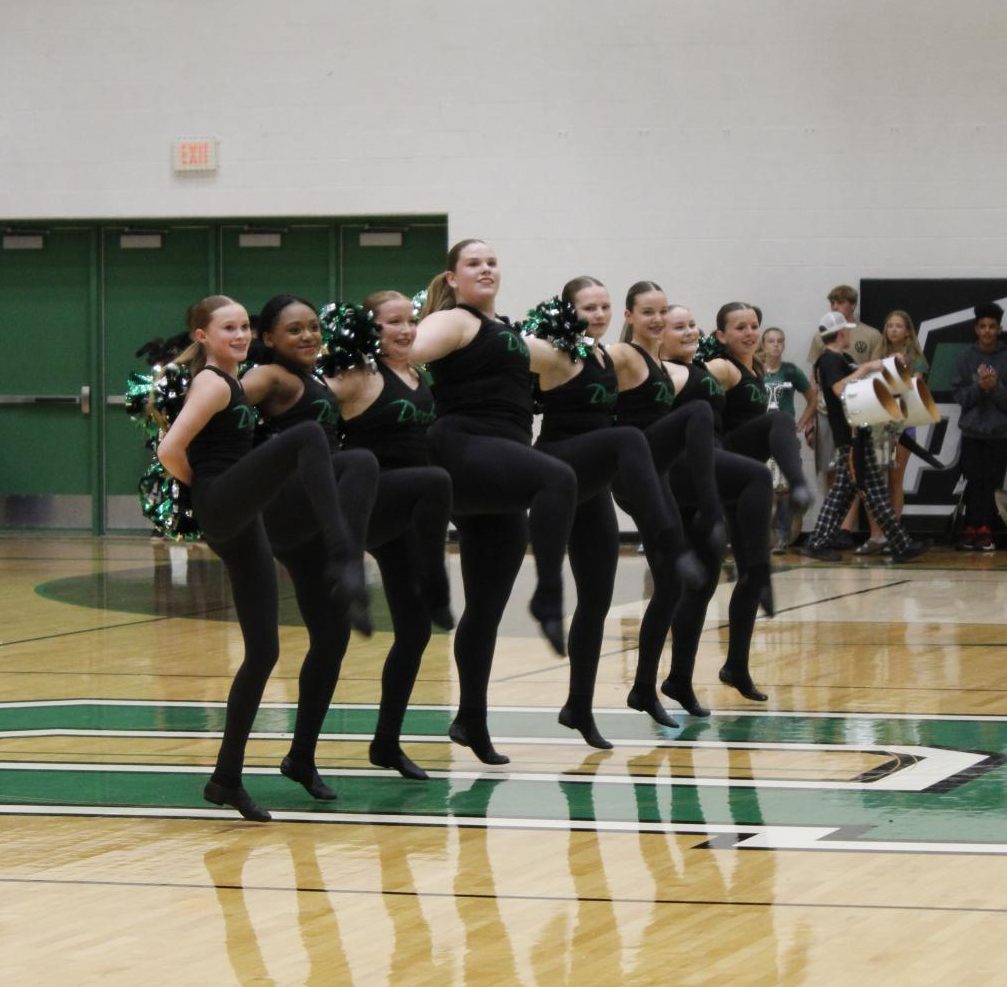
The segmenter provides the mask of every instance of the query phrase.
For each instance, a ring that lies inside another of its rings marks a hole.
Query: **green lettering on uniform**
[[[607,389],[603,384],[597,383],[590,383],[587,388],[590,398],[589,404],[595,404],[610,405],[615,403],[617,399],[617,389]]]
[[[655,392],[654,399],[657,404],[670,405],[673,403],[675,394],[673,386],[667,382],[659,381],[654,381]]]
[[[508,352],[518,352],[525,357],[529,356],[529,350],[527,345],[522,338],[514,333],[507,331],[503,331],[500,335],[506,338],[506,344]]]
[[[702,378],[702,382],[706,385],[710,396],[712,397],[724,394],[724,390],[718,381],[712,375],[708,375]]]
[[[255,411],[247,404],[235,405],[232,410],[238,417],[238,428],[243,430],[254,427],[257,416]]]
[[[316,400],[311,403],[312,407],[317,409],[315,419],[319,423],[323,425],[337,425],[339,420],[339,414],[338,407],[333,403],[323,398]]]
[[[425,411],[419,408],[412,402],[407,399],[399,399],[388,403],[392,406],[399,405],[399,411],[397,423],[417,423],[423,425],[430,425],[434,420],[435,416],[432,411]]]
[[[762,387],[752,382],[748,382],[744,385],[749,396],[750,403],[762,406],[767,405],[767,396]]]

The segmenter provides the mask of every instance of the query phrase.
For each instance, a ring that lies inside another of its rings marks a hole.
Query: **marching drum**
[[[920,375],[916,375],[912,378],[910,388],[898,399],[904,415],[903,425],[907,427],[935,424],[940,420],[940,413],[925,382]]]
[[[846,420],[852,428],[864,427],[902,420],[904,411],[887,386],[884,377],[880,374],[872,374],[859,380],[850,382],[843,390],[841,400]]]
[[[903,394],[911,388],[913,375],[911,369],[898,361],[894,355],[882,359],[882,369],[881,374],[887,387],[892,394],[897,396]]]

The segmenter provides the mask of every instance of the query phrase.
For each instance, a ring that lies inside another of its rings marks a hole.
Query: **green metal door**
[[[143,358],[134,355],[143,342],[156,338],[167,339],[185,330],[185,309],[195,301],[217,290],[214,251],[214,231],[210,223],[149,229],[106,227],[102,230],[102,258],[105,388],[103,405],[104,425],[105,528],[109,530],[147,528],[139,507],[136,485],[151,455],[144,445],[142,432],[125,414],[121,406],[126,379],[131,370],[150,370]]]
[[[225,225],[220,228],[220,264],[222,292],[243,304],[252,316],[258,312],[265,301],[276,294],[287,293],[303,297],[320,307],[336,293],[334,252],[335,246],[334,226],[330,223],[261,225],[253,227]]]
[[[92,425],[90,392],[96,369],[94,346],[98,291],[94,277],[96,238],[93,229],[55,228],[33,231],[13,229],[4,234],[0,258],[0,327],[5,345],[0,367],[0,523],[3,527],[88,529],[92,526],[98,473],[95,462],[96,436]]]
[[[431,279],[444,268],[447,249],[447,222],[430,221],[381,224],[341,224],[340,229],[340,268],[341,300],[360,303],[369,292],[392,289],[411,296],[428,285]]]

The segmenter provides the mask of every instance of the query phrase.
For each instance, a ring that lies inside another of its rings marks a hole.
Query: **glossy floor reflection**
[[[1007,560],[936,555],[922,564],[791,565],[775,576],[779,617],[758,624],[752,669],[771,701],[752,705],[718,683],[729,585],[721,586],[704,634],[695,682],[715,714],[704,722],[674,711],[680,727],[663,729],[624,707],[647,582],[641,560],[627,553],[608,627],[597,696],[600,726],[616,748],[595,752],[554,721],[567,675],[523,614],[534,576],[526,564],[504,623],[491,691],[493,734],[513,763],[490,770],[444,739],[456,690],[448,634],[432,640],[406,725],[406,749],[433,777],[421,784],[370,767],[366,755],[388,632],[352,644],[319,752],[323,774],[339,791],[337,803],[314,803],[276,772],[291,726],[304,633],[292,617],[281,630],[283,652],[250,744],[247,786],[276,813],[272,825],[253,826],[202,801],[199,791],[218,744],[224,698],[241,651],[217,563],[200,548],[183,552],[133,539],[0,539],[0,593],[5,615],[0,646],[0,872],[5,892],[0,925],[5,983],[193,984],[696,984],[997,983],[1007,959],[1002,933],[1007,871],[1007,674],[1001,581]]]

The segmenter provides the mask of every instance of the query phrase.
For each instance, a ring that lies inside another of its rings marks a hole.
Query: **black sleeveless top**
[[[412,389],[392,370],[378,360],[377,366],[384,383],[383,389],[373,403],[359,415],[341,422],[343,444],[345,448],[365,448],[373,452],[383,470],[429,465],[425,432],[435,418],[433,394],[421,374],[418,388]]]
[[[621,426],[630,426],[645,429],[670,411],[675,397],[674,385],[669,375],[662,365],[656,361],[640,346],[632,342],[628,343],[643,357],[648,369],[648,376],[641,384],[633,388],[619,392],[616,408],[617,423]]]
[[[604,366],[600,365],[593,352],[582,359],[583,368],[577,375],[561,385],[548,391],[540,391],[538,396],[543,409],[542,425],[538,441],[542,443],[554,442],[613,425],[615,406],[618,396],[617,380],[613,362],[606,350],[599,345],[596,350],[603,356]]]
[[[709,403],[713,411],[715,435],[721,436],[723,429],[723,417],[725,405],[725,392],[722,386],[702,364],[690,363],[682,364],[688,371],[688,379],[676,398],[676,405],[683,405],[691,401],[701,400]]]
[[[299,372],[295,374],[303,383],[302,394],[292,406],[282,413],[274,416],[267,421],[269,431],[280,432],[304,421],[317,421],[325,431],[331,451],[339,450],[339,402],[326,384],[312,373]]]
[[[727,391],[723,416],[723,432],[728,433],[746,422],[767,413],[769,400],[768,393],[762,379],[734,358],[726,357],[739,371],[742,377],[739,383]]]
[[[194,481],[204,481],[227,470],[251,450],[253,441],[253,433],[257,415],[247,399],[240,383],[228,374],[216,367],[206,366],[202,372],[212,371],[228,383],[231,399],[226,407],[213,415],[188,446],[187,454]]]
[[[466,305],[456,306],[477,316],[481,322],[477,334],[470,343],[429,364],[438,417],[463,416],[478,424],[484,433],[499,435],[530,443],[533,407],[528,347],[520,335],[506,324],[490,319],[476,309]]]

